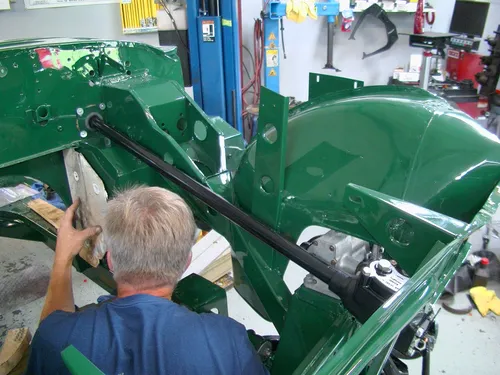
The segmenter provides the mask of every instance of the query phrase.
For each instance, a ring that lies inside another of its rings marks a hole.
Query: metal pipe
[[[206,0],[200,0],[200,11],[202,16],[206,16],[207,15],[207,11]]]
[[[90,126],[123,147],[157,171],[161,175],[200,200],[255,237],[282,254],[330,286],[331,290],[339,295],[346,293],[348,284],[353,278],[340,270],[332,269],[297,245],[289,241],[232,204],[208,188],[171,165],[167,163],[153,153],[106,124],[98,116],[92,116],[88,122]]]
[[[431,71],[432,59],[433,57],[432,52],[428,51],[424,51],[423,54],[423,58],[421,67],[420,78],[419,87],[425,90],[427,90],[429,86],[429,83],[431,75]]]
[[[236,127],[237,121],[237,113],[236,106],[237,108],[236,97],[236,91],[234,90],[231,91],[232,99],[232,111],[233,123],[233,127],[237,128]]]
[[[324,68],[327,69],[335,69],[333,65],[333,42],[334,28],[335,24],[333,22],[329,22],[328,25],[328,29],[327,34],[328,32],[327,45],[327,60],[326,64]]]
[[[431,374],[430,369],[430,351],[427,347],[423,352],[422,357],[422,375],[429,375]]]
[[[219,1],[217,0],[208,0],[208,12],[209,16],[218,16],[220,15],[219,10]]]

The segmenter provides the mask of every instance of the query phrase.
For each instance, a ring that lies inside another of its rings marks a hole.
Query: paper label
[[[278,67],[279,65],[278,50],[274,49],[271,49],[266,51],[266,64],[267,68],[269,68]]]
[[[202,23],[202,30],[203,42],[215,42],[215,28],[214,21],[212,20],[203,20]]]

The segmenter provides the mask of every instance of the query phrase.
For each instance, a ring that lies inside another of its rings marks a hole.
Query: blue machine
[[[264,16],[265,53],[264,60],[264,68],[265,77],[264,82],[266,87],[278,93],[279,93],[279,78],[280,68],[279,49],[280,45],[279,32],[279,24],[281,19],[286,16],[286,3],[271,0],[268,5],[268,10]],[[335,0],[325,0],[327,1],[315,3],[318,16],[326,16],[328,23],[328,36],[327,63],[324,68],[335,69],[332,64],[333,55],[332,51],[333,47],[333,30],[335,21],[335,17],[339,14],[339,3]]]
[[[243,131],[241,115],[242,107],[240,65],[239,33],[236,0],[187,0],[187,13],[191,76],[193,87],[194,99],[209,116],[218,116],[224,119],[239,131]]]

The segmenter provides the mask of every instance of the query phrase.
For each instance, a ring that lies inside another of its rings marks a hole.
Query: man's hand
[[[74,228],[73,223],[75,213],[80,203],[80,199],[76,199],[75,201],[66,211],[60,222],[60,226],[58,230],[57,240],[55,254],[55,261],[64,263],[71,264],[75,256],[77,255],[87,239],[94,237],[101,233],[101,227],[97,226],[87,228],[81,231]]]

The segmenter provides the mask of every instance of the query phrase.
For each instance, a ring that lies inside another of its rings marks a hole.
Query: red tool
[[[458,82],[466,80],[470,80],[474,82],[474,87],[477,87],[477,83],[474,79],[475,74],[483,70],[483,65],[481,62],[481,57],[479,54],[453,49],[448,49],[446,64],[446,69],[450,79]]]

